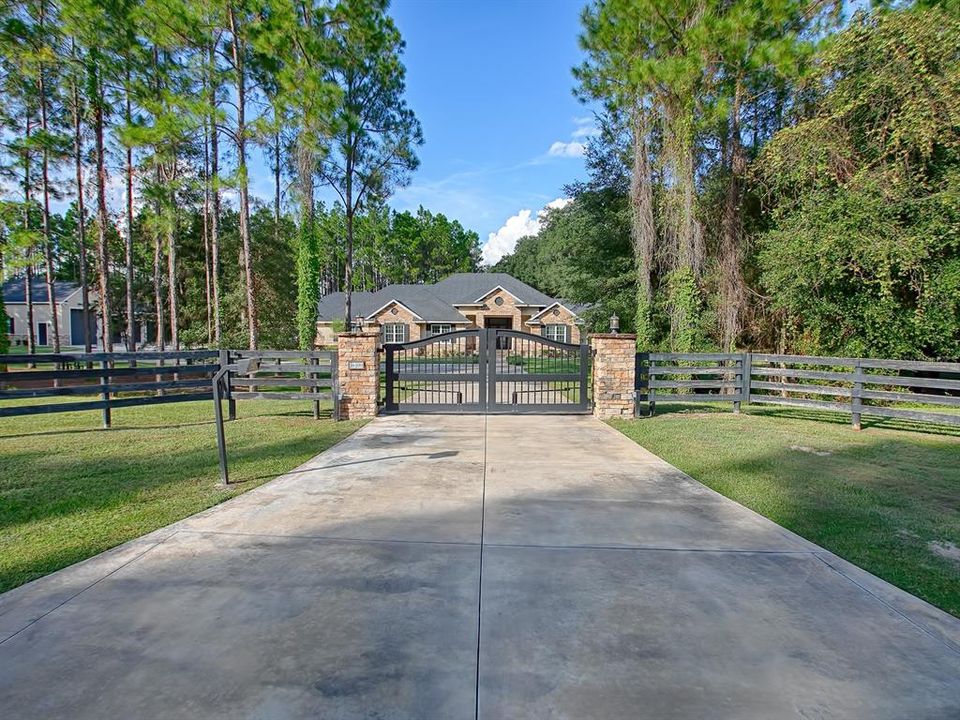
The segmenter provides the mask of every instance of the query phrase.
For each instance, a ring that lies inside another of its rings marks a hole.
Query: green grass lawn
[[[960,462],[960,429],[864,418],[862,432],[851,430],[848,415],[787,408],[749,408],[739,416],[698,406],[658,405],[656,417],[611,423],[615,428],[703,483],[878,576],[960,617]]]
[[[4,591],[202,510],[263,483],[299,465],[356,430],[363,423],[313,419],[309,402],[255,400],[238,402],[238,420],[226,424],[232,486],[220,487],[212,403],[206,401],[113,410],[113,429],[100,430],[100,412],[75,412],[0,419],[0,583],[0,591]]]

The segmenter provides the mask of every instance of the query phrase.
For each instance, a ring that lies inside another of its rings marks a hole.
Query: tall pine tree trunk
[[[99,300],[101,319],[101,341],[103,352],[113,352],[112,338],[111,307],[108,291],[109,287],[109,251],[107,241],[107,229],[108,217],[106,197],[107,174],[105,157],[104,126],[104,103],[102,79],[95,69],[94,85],[96,94],[94,102],[94,125],[97,183],[97,245],[96,249],[99,280]]]
[[[41,130],[44,136],[41,171],[41,189],[43,198],[42,215],[42,229],[44,240],[46,279],[53,340],[54,353],[60,353],[60,343],[54,269],[53,246],[50,230],[50,196],[49,173],[49,154],[47,133],[48,129],[48,102],[43,63],[38,66],[38,90],[40,109]],[[39,7],[39,26],[43,34],[46,12],[46,3],[41,0]]]
[[[220,217],[219,170],[219,133],[216,121],[216,109],[217,101],[216,84],[214,79],[215,51],[212,43],[208,48],[208,62],[211,68],[210,89],[210,154],[211,168],[210,175],[212,212],[210,219],[211,257],[211,277],[212,283],[214,342],[219,347],[221,340],[220,261],[219,221]]]
[[[209,232],[210,210],[209,150],[209,126],[205,119],[204,129],[203,202],[202,235],[204,250],[205,296],[206,308],[207,344],[211,345],[213,338],[212,297],[210,263],[210,241]]]
[[[81,304],[83,320],[83,329],[84,351],[89,354],[92,348],[89,323],[89,289],[87,273],[86,239],[85,230],[85,216],[83,170],[82,112],[79,93],[75,80],[71,80],[71,86],[72,108],[74,132],[74,148],[75,179],[77,192],[78,216],[79,277],[81,288]],[[75,42],[71,39],[71,55],[75,58]]]
[[[126,322],[127,350],[131,352],[136,351],[135,321],[134,310],[134,285],[133,232],[134,207],[133,188],[133,152],[131,146],[126,146],[126,207],[127,217],[125,239],[126,295]],[[125,117],[127,124],[131,122],[132,117],[130,91],[130,70],[127,66],[125,102]]]
[[[249,184],[246,151],[246,131],[245,110],[246,98],[245,49],[244,44],[238,32],[238,25],[235,10],[231,3],[229,7],[229,16],[232,38],[232,50],[236,81],[237,105],[237,122],[236,145],[237,152],[240,212],[239,217],[239,231],[241,240],[243,273],[245,284],[245,289],[249,344],[250,349],[257,349],[257,323],[249,223]]]
[[[180,350],[178,331],[179,324],[176,281],[176,226],[177,222],[176,211],[176,198],[172,191],[169,198],[168,216],[166,224],[167,239],[168,303],[170,316],[171,344],[175,351]]]
[[[33,305],[33,249],[32,244],[24,248],[25,258],[25,297],[27,320],[27,354],[33,354],[36,350]],[[23,227],[25,232],[29,233],[31,229],[30,214],[30,207],[32,203],[31,176],[31,155],[29,149],[32,125],[28,112],[25,121],[25,146],[23,151],[24,165],[24,192]],[[32,362],[27,367],[34,367]]]
[[[275,162],[273,170],[274,174],[274,236],[275,248],[278,249],[280,245],[281,231],[280,227],[281,213],[281,159],[280,154],[281,150],[279,129],[274,134],[274,156]]]
[[[165,348],[165,328],[162,281],[162,235],[159,227],[156,227],[154,235],[153,275],[154,306],[156,321],[156,349],[162,352]],[[158,200],[154,210],[158,220],[161,216],[162,208]],[[159,164],[156,169],[157,182],[158,186],[161,182]]]

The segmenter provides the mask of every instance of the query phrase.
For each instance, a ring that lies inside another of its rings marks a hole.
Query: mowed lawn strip
[[[358,421],[336,423],[329,419],[313,420],[308,402],[255,400],[238,402],[238,421],[226,423],[232,486],[220,487],[212,402],[204,401],[113,410],[113,429],[100,430],[100,412],[76,412],[0,419],[0,591],[4,591],[91,556],[207,508],[283,474],[343,439],[363,423]]]
[[[656,417],[610,423],[638,443],[711,488],[884,579],[960,618],[960,431],[864,418],[864,430],[857,432],[849,427],[849,416],[783,408],[750,408],[740,415],[692,406],[658,404]]]

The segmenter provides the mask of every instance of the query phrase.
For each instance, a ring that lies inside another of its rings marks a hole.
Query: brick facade
[[[379,327],[388,324],[401,323],[407,325],[407,341],[415,341],[421,339],[426,329],[420,324],[421,321],[417,318],[406,308],[401,304],[393,301],[371,319]]]
[[[540,324],[536,326],[522,328],[526,331],[534,332],[541,335],[545,334],[545,325],[558,324],[566,325],[568,328],[568,337],[567,342],[574,344],[579,344],[581,339],[581,329],[576,323],[577,318],[565,307],[559,304],[554,307],[547,309],[535,322]]]
[[[636,366],[636,336],[631,334],[593,334],[589,338],[593,353],[593,386],[594,416],[601,419],[618,418],[631,418],[635,415],[636,403],[635,374]]]
[[[339,335],[337,340],[338,356],[339,400],[340,419],[372,418],[376,416],[379,379],[379,363],[376,350],[379,338],[379,332],[366,331],[361,333],[344,333]]]

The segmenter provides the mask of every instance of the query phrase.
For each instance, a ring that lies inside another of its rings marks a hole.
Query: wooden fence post
[[[651,386],[655,378],[655,368],[654,361],[650,358],[647,365],[647,380],[648,416],[653,417],[655,413],[655,407],[654,388]]]
[[[741,406],[749,405],[752,376],[752,353],[748,352],[744,352],[742,362]]]
[[[308,373],[308,377],[313,381],[311,391],[314,395],[319,393],[319,388],[317,383],[319,376],[319,371],[318,367],[319,363],[317,358],[311,357],[308,361],[310,366],[314,368],[313,373]],[[313,400],[313,418],[317,421],[320,417],[320,400]]]
[[[226,394],[228,407],[228,420],[233,421],[237,419],[237,409],[236,400],[233,395],[232,390],[232,385],[231,381],[232,373],[228,372],[224,377]],[[226,363],[229,365],[231,361],[230,351],[226,349],[225,353]]]
[[[854,363],[854,375],[851,393],[851,421],[853,429],[858,431],[861,430],[862,391],[863,387],[863,368],[862,370],[860,359],[856,359]]]
[[[743,393],[744,365],[743,354],[734,360],[735,366],[734,380],[735,384],[734,393],[735,398],[733,402],[733,414],[740,414],[741,408],[741,404]]]
[[[109,381],[109,361],[105,359],[101,363],[102,372],[101,377],[101,395],[102,399],[105,404],[102,410],[102,416],[103,428],[107,429],[111,427],[111,413],[110,404]]]

